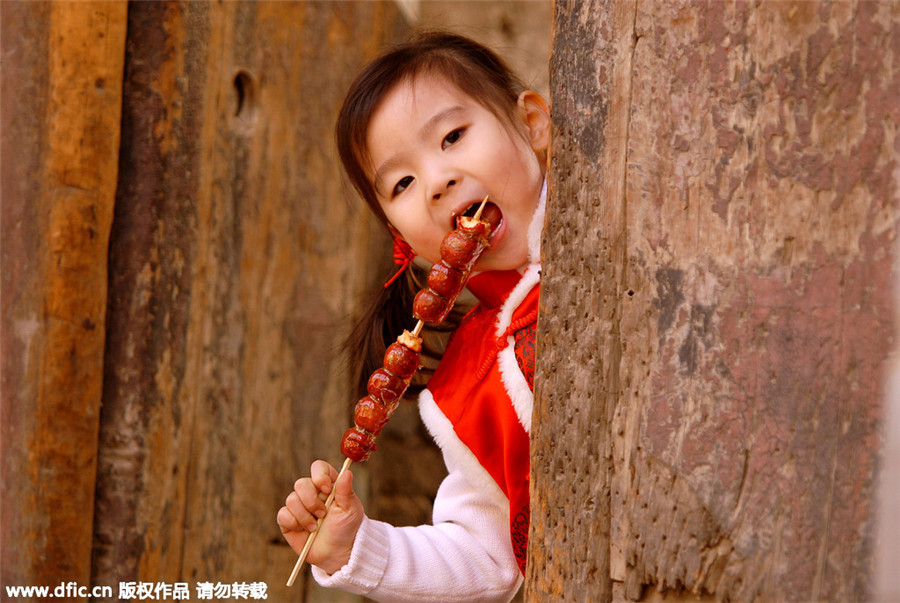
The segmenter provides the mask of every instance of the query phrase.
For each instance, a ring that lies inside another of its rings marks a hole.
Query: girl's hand
[[[277,522],[289,545],[299,555],[310,533],[316,529],[316,520],[325,514],[325,501],[332,488],[336,489],[333,503],[307,556],[307,561],[332,575],[348,563],[356,534],[362,522],[364,511],[362,504],[353,489],[352,474],[349,470],[335,483],[339,471],[324,461],[318,460],[311,465],[310,477],[297,480],[294,485],[294,489],[287,497],[285,504],[277,513]]]

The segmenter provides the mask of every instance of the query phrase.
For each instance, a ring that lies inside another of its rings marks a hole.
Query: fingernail
[[[311,533],[316,531],[317,527],[317,525],[316,523],[312,523],[306,526],[307,531],[311,532]]]
[[[321,518],[325,516],[325,510],[323,509],[319,509],[314,512],[314,515],[319,518]]]

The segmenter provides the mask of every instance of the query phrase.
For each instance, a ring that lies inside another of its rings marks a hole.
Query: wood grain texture
[[[900,204],[897,175],[900,164],[900,9],[892,2],[637,3],[634,20],[616,19],[620,4],[558,3],[551,82],[556,130],[539,343],[542,353],[537,382],[532,549],[541,573],[532,578],[553,593],[596,566],[606,547],[615,596],[638,601],[652,590],[735,601],[867,599],[873,531],[872,496],[877,463],[885,362],[893,348],[895,311],[891,287]],[[608,511],[587,495],[586,485],[610,495]],[[613,52],[618,40],[632,39],[632,54]],[[600,577],[593,591],[603,601],[610,590]],[[608,133],[623,119],[628,123],[615,139]]]
[[[133,3],[130,7],[121,174],[111,248],[110,336],[107,353],[94,563],[95,583],[137,580],[267,582],[270,600],[303,599],[303,579],[289,593],[283,586],[296,558],[275,525],[275,514],[298,476],[306,474],[314,457],[341,461],[338,445],[352,410],[351,392],[338,351],[356,303],[390,268],[390,243],[361,204],[349,201],[334,154],[332,128],[343,93],[360,66],[394,35],[398,13],[389,3],[225,2]],[[382,259],[384,272],[372,268],[372,258]]]
[[[541,600],[608,600],[611,596],[610,547],[597,544],[610,541],[611,441],[609,427],[618,397],[618,368],[622,352],[619,303],[625,242],[624,169],[631,70],[633,3],[618,3],[608,11],[601,2],[557,2],[555,6],[551,76],[553,141],[547,222],[543,241],[545,257],[537,338],[542,378],[535,381],[535,424],[532,434],[532,516],[526,584],[526,597]]]
[[[102,385],[107,281],[106,255],[115,196],[126,13],[125,4],[100,2],[38,4],[11,2],[2,5],[3,49],[2,229],[3,297],[2,360],[3,383],[2,493],[3,584],[56,584],[69,580],[89,583],[97,440]]]

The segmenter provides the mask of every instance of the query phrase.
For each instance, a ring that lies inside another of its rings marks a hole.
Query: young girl
[[[395,248],[408,244],[416,254],[431,263],[440,261],[440,243],[458,217],[489,196],[483,215],[493,226],[490,246],[476,265],[467,286],[479,302],[454,331],[444,355],[419,398],[420,415],[442,451],[449,473],[435,497],[432,525],[397,528],[367,517],[353,489],[351,470],[335,482],[339,471],[322,460],[312,464],[310,477],[298,480],[276,518],[288,542],[298,554],[325,508],[323,500],[335,488],[334,502],[307,557],[317,582],[378,600],[443,601],[507,601],[516,594],[524,574],[529,517],[529,437],[533,396],[534,338],[539,286],[539,242],[543,216],[545,164],[550,132],[549,108],[539,94],[525,89],[493,52],[465,38],[450,34],[427,34],[379,58],[363,71],[348,93],[337,124],[338,146],[344,166],[358,192],[395,237]],[[384,347],[412,323],[411,300],[418,286],[407,270],[407,278],[391,282],[369,321],[370,369],[378,367]]]

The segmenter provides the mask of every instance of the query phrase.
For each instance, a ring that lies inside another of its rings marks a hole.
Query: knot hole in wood
[[[235,75],[233,81],[233,85],[235,96],[235,110],[234,115],[239,124],[248,127],[252,125],[255,119],[257,107],[257,100],[256,81],[252,74],[246,70],[240,69]]]

